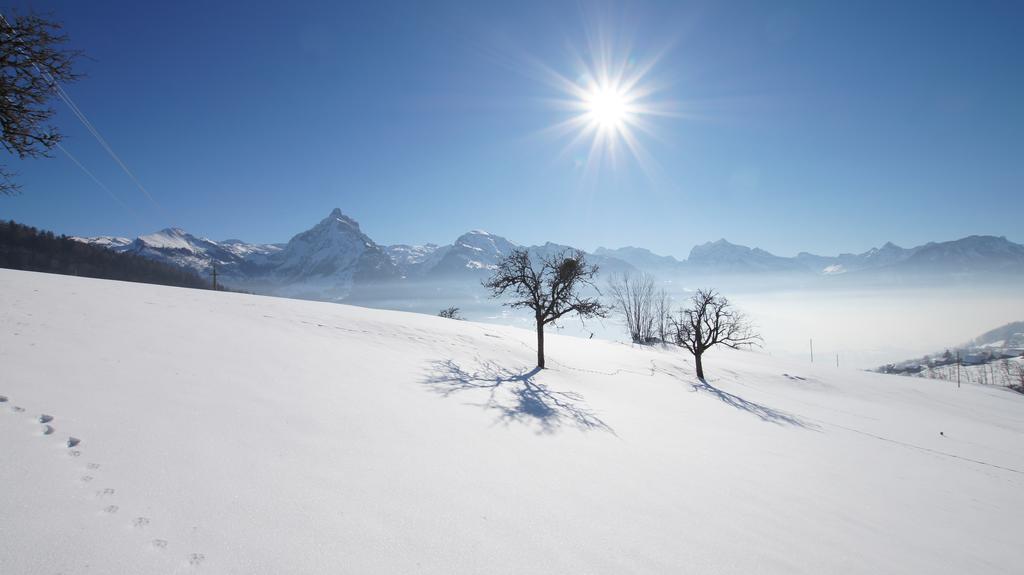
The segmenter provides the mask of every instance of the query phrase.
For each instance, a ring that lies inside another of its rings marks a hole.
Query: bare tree
[[[702,356],[709,348],[720,345],[735,349],[757,345],[762,340],[746,317],[732,306],[728,299],[711,289],[700,289],[692,296],[689,307],[679,310],[678,316],[671,319],[671,328],[676,344],[688,350],[695,358],[696,374],[702,382],[705,378],[702,365]]]
[[[627,272],[613,275],[608,284],[608,291],[614,308],[623,316],[627,330],[634,343],[649,343],[653,338],[656,318],[654,306],[655,301],[654,278],[648,274],[644,273],[634,275]]]
[[[33,157],[48,157],[51,149],[59,143],[61,135],[54,126],[48,124],[55,111],[48,105],[57,88],[57,83],[73,81],[80,76],[73,71],[73,64],[81,53],[62,47],[66,41],[61,25],[36,15],[14,15],[9,20],[0,14],[0,139],[0,143],[7,152],[21,159]],[[17,192],[19,187],[12,179],[13,175],[0,165],[0,196]]]
[[[450,319],[461,320],[465,319],[460,314],[460,308],[454,306],[450,306],[439,311],[438,316],[444,318]]]
[[[1024,363],[1017,363],[1016,368],[1016,383],[1011,383],[1010,387],[1015,390],[1019,392],[1024,393]]]
[[[663,343],[667,341],[669,324],[669,317],[671,313],[671,297],[663,287],[654,295],[654,312],[656,319],[655,327],[659,340]]]
[[[604,317],[608,310],[595,298],[581,297],[580,293],[586,286],[595,287],[593,281],[598,272],[598,266],[586,262],[584,253],[579,250],[567,250],[555,255],[541,257],[536,268],[527,249],[516,249],[499,262],[491,277],[483,282],[483,286],[489,289],[493,298],[511,294],[513,299],[505,304],[513,308],[528,308],[533,310],[537,328],[537,368],[544,369],[544,326],[574,312],[581,318]]]

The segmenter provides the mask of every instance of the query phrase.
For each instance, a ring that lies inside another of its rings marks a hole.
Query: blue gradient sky
[[[980,233],[1024,240],[1020,203],[1024,186],[1024,2],[633,2],[622,4],[535,2],[200,3],[21,1],[14,6],[52,12],[65,23],[73,44],[92,57],[81,66],[88,76],[67,89],[161,206],[150,203],[59,101],[59,124],[67,136],[65,146],[130,207],[115,202],[65,157],[30,161],[3,158],[25,187],[20,197],[0,197],[0,216],[70,234],[132,236],[172,225],[212,238],[283,242],[339,206],[379,243],[447,243],[468,229],[483,228],[522,243],[553,241],[584,247],[638,245],[681,257],[695,244],[722,237],[778,253],[861,251],[890,240],[905,246]],[[568,115],[545,102],[559,93],[531,73],[530,58],[572,77],[571,48],[582,50],[596,20],[633,41],[632,57],[643,61],[663,53],[651,75],[666,87],[656,97],[677,102],[688,117],[659,119],[656,136],[642,139],[658,169],[647,172],[629,160],[585,178],[579,149],[561,154],[569,141],[538,133]]]

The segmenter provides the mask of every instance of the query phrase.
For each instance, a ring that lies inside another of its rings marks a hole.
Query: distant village
[[[955,382],[1006,386],[1024,392],[1024,322],[1015,322],[987,333],[965,345],[946,350],[942,353],[885,365],[874,370],[883,373],[921,377]]]

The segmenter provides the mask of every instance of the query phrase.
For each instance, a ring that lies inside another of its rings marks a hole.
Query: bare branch
[[[67,39],[59,24],[34,14],[13,16],[9,19],[0,20],[0,144],[8,153],[21,159],[49,156],[49,151],[61,141],[61,133],[48,123],[55,113],[49,104],[56,92],[58,83],[74,81],[80,77],[72,68],[81,55],[79,51],[63,48]],[[12,194],[18,189],[7,172],[3,172],[3,179],[0,183],[0,194]]]

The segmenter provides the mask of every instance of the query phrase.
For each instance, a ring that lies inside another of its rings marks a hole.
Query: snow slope
[[[690,363],[676,351],[549,335],[549,370],[532,373],[533,335],[527,330],[331,304],[0,270],[0,503],[0,573],[947,573],[1018,573],[1024,557],[1019,535],[1024,507],[1024,396],[1003,390],[789,363],[750,352],[717,353],[707,360],[708,386],[694,381]]]

